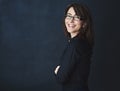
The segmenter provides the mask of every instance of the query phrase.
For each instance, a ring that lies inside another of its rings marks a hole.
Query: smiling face
[[[81,29],[83,25],[83,21],[81,19],[80,21],[80,16],[77,16],[73,7],[70,7],[68,11],[67,12],[65,19],[65,25],[67,29],[68,32],[70,33],[71,37],[72,38],[76,36],[80,31],[80,29]]]

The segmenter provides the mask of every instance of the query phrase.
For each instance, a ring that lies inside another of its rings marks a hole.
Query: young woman
[[[92,53],[93,45],[93,36],[92,21],[91,16],[89,10],[86,5],[83,4],[73,3],[66,8],[65,13],[64,26],[65,24],[65,33],[68,38],[68,43],[62,55],[60,60],[60,64],[57,66],[56,67],[54,71],[57,81],[62,85],[63,89],[63,91],[89,91],[88,86],[88,77],[90,69],[90,61]]]

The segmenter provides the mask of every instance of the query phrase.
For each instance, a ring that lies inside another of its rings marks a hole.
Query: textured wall
[[[65,43],[62,25],[64,12],[64,9],[66,6],[68,4],[75,1],[79,2],[79,0],[58,0],[60,1],[54,0],[0,0],[0,91],[61,91],[61,86],[56,83],[53,72],[55,66],[59,61],[59,57],[64,48]],[[115,13],[117,12],[118,6],[115,1],[113,2],[109,2],[101,0],[100,1],[92,0],[93,1],[87,0],[80,0],[87,4],[91,9],[93,15],[95,32],[95,41],[94,54],[92,60],[90,77],[89,78],[89,85],[90,91],[119,91],[118,89],[119,76],[120,76],[117,70],[120,68],[118,64],[120,59],[119,54],[120,38],[118,34],[120,33],[118,27],[119,22],[117,21],[119,15]]]

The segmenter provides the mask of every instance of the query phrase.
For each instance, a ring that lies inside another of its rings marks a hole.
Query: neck
[[[71,38],[72,38],[78,35],[79,32],[75,33],[71,33],[70,36],[71,34]]]

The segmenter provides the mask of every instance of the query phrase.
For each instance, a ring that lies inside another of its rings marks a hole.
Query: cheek
[[[77,24],[77,26],[80,30],[82,28],[83,24],[81,22]]]
[[[66,26],[67,23],[67,20],[65,18],[64,22]]]
[[[68,21],[66,20],[64,22],[65,24],[66,29],[67,27]]]

